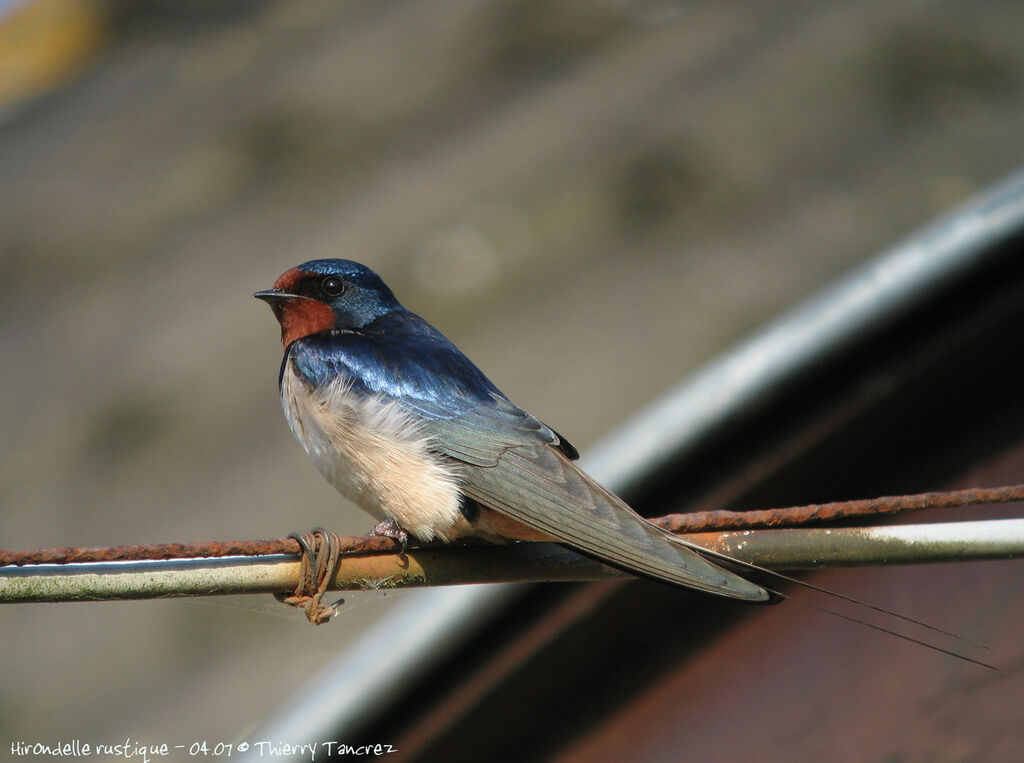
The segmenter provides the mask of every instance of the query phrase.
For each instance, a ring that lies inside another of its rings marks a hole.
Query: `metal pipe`
[[[688,541],[742,561],[779,570],[1020,558],[1024,555],[1024,518],[862,528],[759,530],[684,535]],[[291,592],[298,581],[299,563],[289,556],[252,557],[0,567],[0,602],[44,602],[146,599],[168,597]],[[587,581],[629,576],[552,543],[523,543],[504,546],[485,546],[415,549],[404,555],[345,556],[331,590],[365,590],[489,583]]]

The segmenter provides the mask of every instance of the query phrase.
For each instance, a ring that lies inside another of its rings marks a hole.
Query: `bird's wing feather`
[[[463,463],[463,492],[472,499],[535,530],[551,536],[574,549],[631,572],[712,593],[750,601],[766,601],[769,595],[761,588],[703,559],[696,552],[682,545],[670,534],[640,517],[629,506],[576,467],[558,447],[560,438],[548,427],[503,398],[496,406],[482,406],[460,417],[424,422],[424,430],[433,437],[434,448]]]

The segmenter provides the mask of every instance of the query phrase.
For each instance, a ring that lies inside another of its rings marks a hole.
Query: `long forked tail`
[[[977,648],[989,650],[989,647],[915,618],[876,605],[752,563],[737,559],[726,554],[698,545],[659,527],[676,544],[730,567],[737,568],[797,586],[874,612],[935,633]],[[788,599],[828,614],[956,658],[1000,673],[999,667],[962,653],[898,631],[795,596],[765,587],[767,591],[780,599]]]

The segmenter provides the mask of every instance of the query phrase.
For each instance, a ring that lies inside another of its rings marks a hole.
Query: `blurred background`
[[[288,433],[277,398],[278,328],[268,309],[249,296],[301,260],[337,256],[359,260],[378,270],[408,307],[425,315],[473,358],[510,397],[585,447],[731,343],[913,228],[1007,174],[1024,160],[1024,6],[1010,2],[795,2],[767,5],[650,0],[475,2],[125,2],[95,0],[0,1],[0,386],[0,547],[13,548],[277,537],[317,525],[359,535],[371,524],[322,480]],[[0,740],[231,740],[266,719],[324,660],[343,649],[402,596],[369,594],[319,630],[266,597],[220,600],[1,607]]]

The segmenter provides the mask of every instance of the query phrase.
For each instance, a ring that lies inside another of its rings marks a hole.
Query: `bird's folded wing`
[[[559,441],[552,430],[508,402],[508,410],[487,408],[453,419],[433,421],[426,425],[436,448],[463,463],[463,493],[482,504],[554,538],[579,551],[627,571],[716,594],[749,601],[766,601],[770,597],[763,589],[701,558],[696,552],[676,542],[670,534],[640,517],[625,503],[591,479],[556,449]]]
[[[495,396],[491,404],[475,406],[472,410],[461,412],[457,415],[437,416],[420,422],[423,432],[432,437],[436,448],[450,457],[468,464],[491,467],[496,465],[501,455],[510,448],[521,445],[533,445],[552,446],[575,455],[575,449],[566,443],[550,428],[503,397]],[[410,405],[404,398],[402,404]]]

